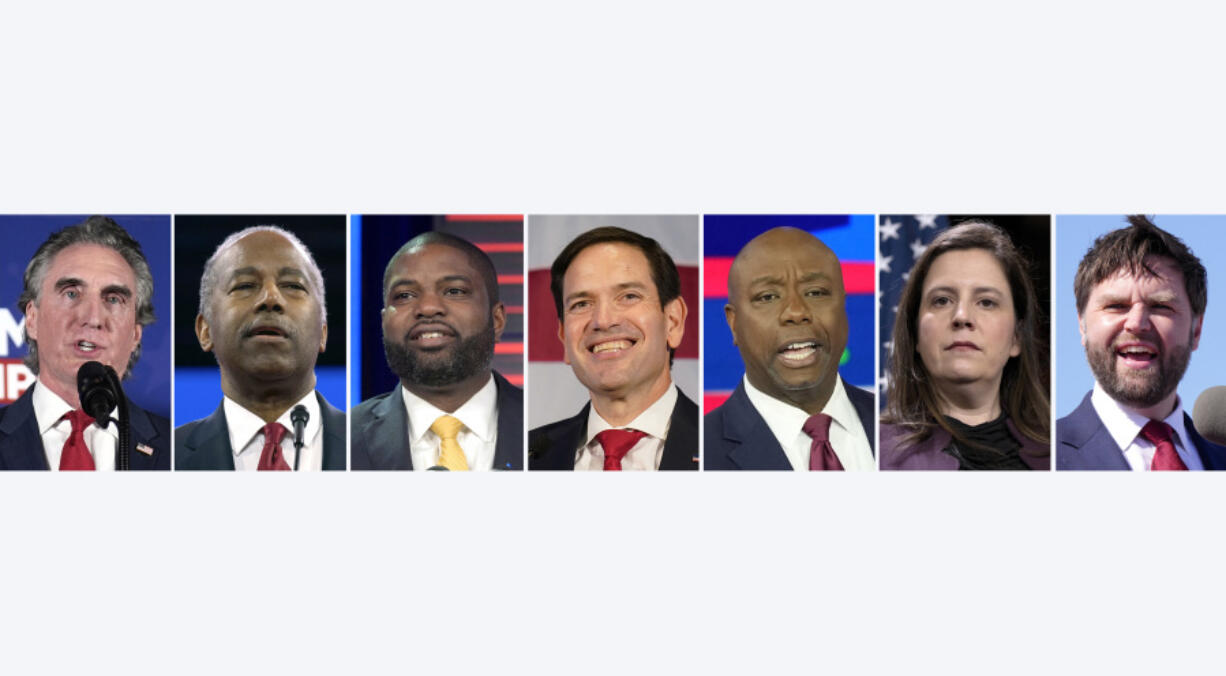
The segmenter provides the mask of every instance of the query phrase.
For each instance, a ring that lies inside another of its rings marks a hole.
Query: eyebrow
[[[616,291],[621,291],[629,289],[637,289],[644,290],[648,287],[645,283],[636,281],[625,282],[614,285],[613,289]],[[568,304],[573,300],[579,298],[590,298],[595,294],[591,291],[583,290],[571,293],[564,298],[564,304]]]
[[[77,286],[86,286],[83,280],[77,278],[65,277],[56,281],[55,286],[55,291],[60,291],[66,288]]]
[[[832,277],[825,272],[815,271],[804,274],[796,280],[799,283],[806,283],[816,281],[829,281]],[[761,284],[780,284],[784,283],[784,279],[777,275],[771,275],[762,275],[753,279],[749,282],[749,286],[753,286]]]
[[[997,287],[989,286],[978,286],[971,289],[972,294],[991,293],[1003,295],[1003,291]],[[953,293],[957,293],[959,290],[954,287],[946,285],[932,287],[925,295],[929,295],[936,292]]]
[[[1172,304],[1178,300],[1178,295],[1170,291],[1158,291],[1143,296],[1143,300],[1149,303],[1157,303]],[[1127,303],[1131,303],[1131,294],[1109,294],[1105,293],[1099,300],[1099,304]]]
[[[402,286],[419,286],[422,284],[417,280],[408,276],[408,278],[401,278],[393,279],[387,288],[390,290]],[[445,276],[436,281],[436,284],[443,283],[465,282],[471,284],[473,279],[469,276],[456,274]]]
[[[131,298],[133,294],[131,290],[126,285],[118,284],[113,284],[104,287],[102,290],[102,295],[116,294],[124,296],[126,298]]]

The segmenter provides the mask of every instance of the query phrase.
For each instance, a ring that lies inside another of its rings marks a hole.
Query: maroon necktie
[[[621,461],[628,451],[642,438],[646,436],[645,432],[628,429],[609,429],[599,433],[596,437],[604,452],[604,471],[622,471]]]
[[[262,450],[258,466],[258,471],[287,471],[291,469],[282,455],[281,442],[287,431],[285,427],[279,423],[274,422],[266,425],[263,429],[265,437],[265,443]]]
[[[69,436],[62,449],[59,466],[59,471],[74,470],[94,471],[96,467],[93,458],[86,445],[83,438],[83,432],[90,425],[94,423],[94,419],[80,410],[73,410],[62,416],[69,420],[71,427]]]
[[[1188,471],[1187,467],[1178,454],[1172,441],[1172,428],[1164,422],[1151,420],[1141,429],[1141,435],[1156,446],[1156,450],[1152,460],[1150,470],[1155,471],[1167,470],[1172,471]]]
[[[802,428],[805,433],[813,439],[810,448],[809,471],[843,471],[843,467],[829,442],[828,433],[832,418],[824,414],[816,414],[808,418]]]

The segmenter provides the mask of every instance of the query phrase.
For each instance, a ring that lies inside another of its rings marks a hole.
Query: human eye
[[[108,304],[117,306],[126,304],[126,297],[121,294],[115,293],[104,295],[104,301]]]
[[[444,295],[454,297],[463,297],[469,295],[469,289],[462,287],[450,287],[444,290]]]
[[[953,303],[953,299],[947,295],[940,295],[932,298],[930,304],[934,307],[945,307]]]
[[[572,302],[568,307],[568,312],[579,312],[584,311],[590,308],[591,304],[589,300],[583,299],[585,300],[577,300]]]
[[[249,291],[255,288],[255,283],[251,281],[239,281],[232,284],[230,291],[232,292],[238,292]]]
[[[831,295],[829,290],[824,288],[819,288],[806,289],[805,295],[808,297],[823,297]]]
[[[67,299],[72,300],[77,300],[80,296],[80,291],[75,287],[69,287],[64,290],[63,294]]]
[[[753,301],[757,303],[768,303],[779,299],[779,294],[774,291],[764,291],[757,294],[753,297]]]
[[[999,302],[994,299],[990,298],[981,298],[979,301],[979,305],[984,308],[993,309],[999,306]]]

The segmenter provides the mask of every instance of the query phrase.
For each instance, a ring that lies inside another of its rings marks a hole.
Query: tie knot
[[[1141,430],[1141,435],[1156,446],[1161,442],[1170,442],[1171,440],[1173,431],[1169,425],[1161,421],[1150,420]]]
[[[266,424],[262,429],[265,437],[265,444],[279,445],[286,434],[287,430],[282,424],[275,422]]]
[[[809,417],[804,424],[802,428],[803,432],[816,441],[828,441],[829,429],[832,419],[829,415],[823,414],[816,414]]]
[[[610,463],[615,463],[620,470],[620,462],[629,450],[641,439],[647,435],[642,431],[630,429],[608,429],[597,434],[596,438],[604,452],[606,469],[610,468]]]
[[[429,429],[436,434],[441,440],[456,440],[459,432],[464,424],[458,419],[449,415],[443,415],[434,421]]]
[[[82,410],[78,409],[74,409],[65,414],[63,418],[69,420],[72,431],[82,431],[95,422],[95,419],[87,414]]]

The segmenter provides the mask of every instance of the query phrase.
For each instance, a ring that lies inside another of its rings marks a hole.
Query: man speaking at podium
[[[104,429],[80,409],[76,374],[82,365],[93,360],[109,366],[125,379],[140,356],[142,329],[154,321],[152,272],[139,244],[111,218],[97,216],[55,232],[40,246],[26,268],[18,307],[25,315],[25,335],[30,348],[24,362],[38,378],[11,406],[0,410],[0,470],[115,470],[119,426],[109,423]],[[130,470],[168,470],[170,463],[169,421],[127,402],[132,440]]]
[[[315,391],[315,364],[326,346],[327,330],[323,276],[306,246],[290,232],[275,226],[254,226],[230,235],[206,262],[201,282],[196,335],[202,349],[215,355],[221,371],[222,404],[210,416],[175,429],[175,466],[177,470],[345,470],[345,416]]]

